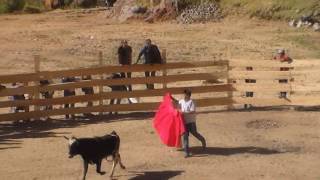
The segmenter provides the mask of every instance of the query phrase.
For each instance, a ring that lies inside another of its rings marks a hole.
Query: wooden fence
[[[39,61],[40,57],[35,56],[35,72],[27,74],[5,75],[0,76],[0,83],[6,85],[18,82],[24,84],[24,86],[13,88],[8,87],[5,89],[0,90],[0,97],[5,100],[0,101],[0,109],[2,109],[0,116],[0,121],[9,120],[16,120],[73,114],[78,114],[98,112],[131,111],[146,111],[155,110],[160,102],[141,102],[133,104],[120,104],[110,105],[106,100],[121,98],[135,98],[163,96],[167,92],[174,94],[182,94],[185,88],[190,88],[195,94],[212,93],[204,98],[196,99],[198,106],[203,107],[217,105],[227,105],[232,104],[232,98],[227,96],[223,97],[215,96],[214,93],[233,91],[231,85],[227,84],[217,84],[203,85],[202,81],[209,81],[227,78],[227,61],[212,61],[184,63],[168,63],[160,65],[142,65],[120,66],[99,66],[99,67],[57,71],[39,71]],[[112,91],[107,89],[106,86],[121,85],[140,85],[145,83],[160,84],[153,90],[141,89],[130,91]],[[71,90],[83,88],[84,87],[95,87],[95,93],[91,95],[85,95],[82,93],[78,93],[74,96],[64,97],[61,92],[67,89]],[[115,79],[105,78],[106,75],[121,72],[132,72],[132,78],[125,78]],[[75,82],[65,83],[61,83],[61,78],[66,77],[81,77],[87,75],[94,77],[90,80],[79,80]],[[157,71],[158,75],[155,77],[138,77],[134,74],[146,71]],[[26,107],[26,112],[11,113],[7,112],[10,107],[16,107],[21,106]],[[29,98],[22,100],[7,100],[9,96],[27,94]],[[56,95],[50,99],[45,99],[41,97],[41,92],[54,91]],[[55,82],[49,85],[40,85],[39,80],[51,80]],[[211,72],[199,72],[195,69],[209,68],[216,69]],[[169,85],[178,82],[185,82],[186,85],[181,87],[171,86]],[[94,103],[94,105],[88,107],[79,105],[98,100],[99,103]],[[62,104],[73,104],[77,105],[72,108],[64,108]],[[194,81],[201,82],[191,87],[187,82],[192,82]],[[40,109],[44,106],[53,106],[53,109],[45,110]],[[183,71],[177,73],[179,69]]]
[[[0,101],[0,121],[9,120],[16,120],[73,114],[122,111],[152,111],[156,109],[159,104],[159,99],[155,102],[146,101],[133,104],[121,104],[109,105],[107,101],[111,99],[124,98],[162,97],[167,91],[173,94],[182,94],[184,89],[190,88],[194,94],[198,94],[196,101],[198,107],[219,106],[235,107],[235,105],[245,105],[245,107],[256,106],[276,106],[283,105],[306,106],[315,106],[320,105],[320,86],[317,82],[320,82],[320,64],[319,60],[295,60],[291,63],[283,63],[272,60],[259,61],[235,59],[228,61],[222,60],[212,61],[184,62],[168,63],[160,65],[103,66],[101,62],[99,67],[57,71],[40,71],[39,65],[40,57],[36,55],[35,60],[35,72],[26,74],[6,75],[0,75],[0,84],[6,85],[17,82],[25,84],[21,87],[1,89],[0,94],[2,101]],[[132,91],[111,91],[105,87],[116,85],[140,85],[145,83],[158,84],[155,89],[150,90],[144,89],[135,89]],[[95,93],[91,95],[85,95],[82,93],[78,93],[74,96],[64,97],[61,92],[67,89],[79,89],[84,87],[95,87]],[[90,80],[80,80],[76,82],[64,83],[60,83],[61,78],[66,77],[81,77],[85,75],[90,75],[94,78]],[[106,75],[121,72],[133,72],[132,78],[127,78],[115,79],[105,78]],[[158,73],[156,77],[135,76],[135,74],[144,72],[147,71],[157,71]],[[29,98],[22,100],[9,100],[7,97],[20,94],[27,94]],[[9,113],[8,108],[22,106],[26,107],[26,111],[17,113]],[[50,99],[44,99],[40,93],[45,91],[56,91],[55,96]],[[55,83],[43,86],[39,84],[39,80],[53,80]],[[71,108],[64,108],[62,105],[76,103],[76,106]],[[45,106],[53,106],[53,109],[45,110],[40,109]],[[86,106],[85,103],[95,101],[94,106]],[[178,83],[183,86],[174,86]],[[102,59],[101,53],[98,59]],[[190,83],[196,81],[198,83]]]
[[[244,104],[248,107],[252,105],[255,106],[279,106],[283,105],[298,106],[316,106],[320,105],[320,87],[318,84],[320,81],[319,71],[320,67],[320,60],[313,59],[299,60],[295,60],[291,63],[272,60],[254,60],[234,59],[230,61],[230,67],[229,76],[232,81],[232,85],[234,89],[233,99],[235,103]]]

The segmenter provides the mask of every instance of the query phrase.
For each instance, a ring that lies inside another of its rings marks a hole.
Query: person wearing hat
[[[276,56],[274,56],[274,60],[277,60],[281,62],[291,62],[292,60],[286,53],[284,49],[278,49],[277,52]]]
[[[118,60],[120,65],[131,65],[132,61],[132,47],[128,45],[128,44],[127,40],[122,40],[121,43],[120,47],[118,49]],[[131,72],[121,72],[121,77],[124,78],[131,78]],[[129,85],[128,87],[129,91],[132,91],[132,85]]]

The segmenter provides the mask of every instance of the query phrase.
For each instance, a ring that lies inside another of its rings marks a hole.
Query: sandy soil
[[[191,141],[193,157],[187,159],[183,158],[183,152],[178,151],[174,148],[168,148],[161,144],[152,127],[152,114],[137,114],[121,115],[115,119],[106,118],[102,121],[92,120],[37,122],[31,124],[19,125],[1,124],[0,139],[0,171],[1,179],[11,180],[22,179],[81,179],[82,169],[82,164],[79,156],[69,159],[67,153],[67,141],[60,136],[66,135],[70,136],[83,137],[98,136],[116,130],[121,137],[121,155],[128,170],[121,170],[118,166],[115,172],[115,179],[147,180],[162,179],[199,179],[203,180],[222,179],[253,180],[261,179],[302,180],[320,179],[320,173],[318,169],[320,165],[320,152],[319,148],[320,142],[320,125],[318,112],[273,111],[261,112],[235,112],[199,113],[198,118],[198,129],[207,138],[208,148],[202,152],[199,143],[192,136]],[[107,175],[101,176],[95,173],[94,166],[89,166],[88,179],[108,179]],[[111,163],[103,161],[103,170],[110,172]]]
[[[184,25],[166,22],[166,23],[147,24],[140,22],[134,22],[123,24],[119,24],[110,19],[106,19],[104,12],[83,13],[88,11],[63,11],[59,10],[39,15],[0,15],[0,74],[23,72],[33,72],[33,55],[38,54],[42,55],[41,70],[68,69],[98,65],[98,51],[104,51],[104,63],[109,64],[116,63],[116,50],[121,39],[128,39],[134,50],[134,57],[136,57],[146,38],[151,38],[162,49],[168,49],[168,61],[184,61],[207,60],[221,57],[230,58],[270,59],[275,49],[281,47],[285,47],[293,58],[319,58],[320,40],[320,33],[304,30],[297,30],[289,27],[283,22],[268,22],[259,20],[234,17],[230,17],[219,23]]]
[[[115,179],[150,180],[163,179],[218,180],[222,179],[255,180],[259,179],[282,180],[320,179],[320,152],[319,148],[320,132],[319,112],[278,111],[254,111],[252,112],[203,112],[198,115],[198,129],[207,139],[208,147],[204,152],[198,147],[200,143],[191,138],[193,157],[185,159],[181,151],[163,146],[152,128],[151,122],[153,114],[142,114],[136,113],[111,117],[104,117],[99,120],[56,120],[14,125],[3,121],[0,125],[0,179],[10,180],[33,179],[81,179],[82,167],[80,156],[68,160],[66,143],[62,135],[82,137],[98,136],[116,130],[122,139],[121,152],[127,170],[116,169]],[[83,13],[83,11],[57,11],[39,15],[0,15],[0,74],[33,72],[33,54],[40,54],[42,58],[41,70],[68,69],[98,65],[97,54],[99,50],[103,51],[105,63],[112,64],[116,62],[115,50],[120,39],[126,38],[134,48],[136,55],[145,38],[152,38],[160,47],[168,50],[169,61],[191,61],[218,58],[227,56],[229,48],[233,57],[248,58],[269,59],[275,47],[286,47],[290,49],[290,54],[296,58],[319,58],[319,51],[315,51],[320,43],[319,34],[309,31],[297,31],[289,28],[281,22],[266,22],[258,20],[239,19],[232,17],[218,23],[190,25],[178,25],[173,23],[147,24],[136,22],[125,24],[118,24],[104,18],[104,12]],[[107,175],[101,176],[96,174],[92,165],[88,173],[88,179],[108,179]],[[110,162],[103,162],[103,169],[109,172],[111,167]],[[305,39],[312,39],[312,46],[303,45]]]

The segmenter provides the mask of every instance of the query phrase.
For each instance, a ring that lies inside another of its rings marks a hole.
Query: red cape
[[[165,144],[170,147],[180,147],[181,143],[181,135],[185,132],[185,128],[183,120],[182,115],[180,112],[175,109],[172,103],[171,94],[168,93],[164,96],[163,101],[160,105],[153,121],[153,126],[157,132],[160,137],[161,141]]]

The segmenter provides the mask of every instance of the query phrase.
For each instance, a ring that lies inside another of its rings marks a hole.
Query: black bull
[[[125,170],[125,166],[122,164],[120,154],[119,155],[120,140],[119,136],[113,131],[112,133],[101,137],[87,138],[80,138],[78,139],[73,137],[69,138],[65,137],[69,142],[69,159],[76,155],[80,155],[82,157],[84,166],[83,180],[85,180],[88,168],[88,164],[96,164],[96,172],[102,175],[106,173],[101,171],[101,165],[103,158],[107,159],[108,156],[112,156],[113,160],[113,164],[112,169],[110,173],[110,177],[112,178],[115,166],[119,163],[121,168]]]

